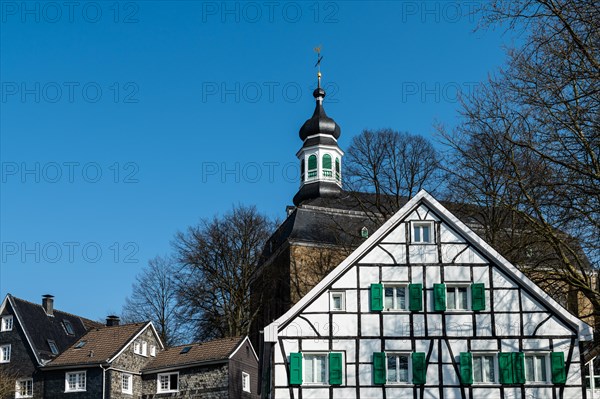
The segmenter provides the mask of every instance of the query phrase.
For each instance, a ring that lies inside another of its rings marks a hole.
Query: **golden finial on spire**
[[[315,65],[318,69],[317,78],[318,76],[318,85],[319,89],[321,87],[320,84],[321,78],[320,65],[323,58],[320,54],[322,46],[323,45],[320,45],[316,47],[315,46],[314,50],[317,54],[317,61]]]

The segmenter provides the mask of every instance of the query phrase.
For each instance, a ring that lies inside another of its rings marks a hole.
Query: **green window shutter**
[[[434,310],[437,311],[445,311],[446,309],[446,288],[445,284],[434,284]]]
[[[426,374],[427,368],[426,361],[426,357],[424,352],[416,352],[411,355],[413,378],[413,384],[418,385],[422,385],[426,383]]]
[[[478,311],[485,310],[485,287],[483,283],[475,283],[471,285],[472,307],[472,311]]]
[[[525,367],[524,352],[516,352],[512,353],[513,359],[514,379],[514,383],[521,384],[525,384]]]
[[[513,374],[512,355],[511,353],[499,353],[498,357],[500,376],[499,374],[500,379],[500,383],[505,384],[513,384],[514,382]]]
[[[383,311],[383,284],[371,284],[370,297],[371,311]]]
[[[460,352],[460,372],[461,382],[466,385],[470,385],[473,384],[472,356],[472,354],[468,352]]]
[[[328,154],[324,154],[323,157],[322,161],[323,163],[323,169],[332,169],[332,159],[330,155]]]
[[[298,385],[302,384],[302,353],[290,353],[290,365],[289,363],[290,369],[290,385]]]
[[[308,159],[308,170],[316,170],[317,168],[317,157],[314,155],[310,155]]]
[[[342,384],[342,353],[337,352],[329,353],[329,384],[334,385],[338,385]]]
[[[336,158],[335,163],[335,168],[336,172],[340,173],[340,163],[339,158]]]
[[[409,311],[422,311],[422,284],[418,284],[409,284]]]
[[[565,384],[567,379],[565,365],[564,356],[564,352],[551,352],[551,357],[552,383],[557,384]]]
[[[373,355],[373,380],[374,384],[386,384],[386,356],[384,352],[374,352]]]

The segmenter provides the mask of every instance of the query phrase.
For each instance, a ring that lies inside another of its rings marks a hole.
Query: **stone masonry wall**
[[[200,367],[193,367],[179,370],[179,391],[175,393],[163,393],[157,394],[157,382],[158,374],[154,373],[143,376],[143,399],[176,398],[195,399],[199,398],[206,399],[225,399],[229,398],[228,389],[228,383],[229,367],[225,364],[219,364]]]

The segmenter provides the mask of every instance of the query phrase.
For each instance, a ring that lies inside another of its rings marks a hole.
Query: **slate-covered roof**
[[[326,94],[324,90],[320,87],[314,90],[313,95],[316,100],[316,106],[312,117],[304,123],[299,132],[299,136],[303,141],[308,137],[313,135],[322,134],[330,135],[337,139],[341,136],[341,130],[338,124],[331,118],[327,116],[323,107],[322,101]]]
[[[245,339],[244,337],[236,337],[215,340],[208,342],[183,345],[169,348],[157,354],[156,358],[152,361],[144,368],[143,372],[154,371],[173,368],[182,368],[187,366],[191,366],[207,362],[226,361]],[[189,351],[184,349],[189,347]]]
[[[52,340],[56,343],[59,353],[63,351],[71,345],[87,332],[91,328],[103,325],[93,321],[73,314],[54,309],[52,316],[47,315],[45,310],[42,305],[30,302],[13,296],[8,294],[7,299],[17,316],[22,325],[21,325],[30,341],[37,356],[43,362],[47,361],[55,357],[50,350],[48,340]],[[64,324],[65,320],[73,326],[73,334],[68,334]]]
[[[59,367],[68,366],[101,364],[105,363],[119,353],[137,334],[150,325],[150,323],[146,322],[103,327],[94,329],[90,331],[50,363],[46,367]],[[80,342],[86,343],[78,348]]]

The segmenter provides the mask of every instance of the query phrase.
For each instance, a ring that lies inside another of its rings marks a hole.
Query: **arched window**
[[[330,155],[328,154],[324,154],[323,157],[323,169],[331,169],[332,167],[332,160]]]
[[[304,181],[305,173],[305,161],[303,157],[301,160],[300,170],[301,176],[301,181]]]
[[[335,163],[335,168],[336,180],[340,181],[340,162],[339,158],[336,158]]]
[[[308,177],[309,179],[317,177],[317,159],[316,155],[310,155],[308,159]]]

